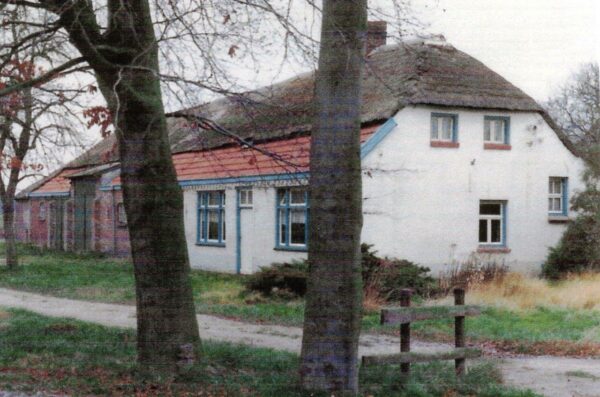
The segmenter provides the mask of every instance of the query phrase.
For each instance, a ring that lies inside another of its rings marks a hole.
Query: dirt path
[[[507,383],[519,387],[532,389],[546,396],[555,397],[600,397],[600,360],[553,357],[527,357],[501,358],[500,365]],[[0,306],[25,309],[40,314],[53,317],[66,317],[113,327],[134,328],[136,324],[135,315],[135,307],[131,306],[91,302],[58,298],[18,291],[0,288]],[[295,327],[261,325],[225,319],[207,315],[197,315],[202,338],[295,352],[299,352],[301,340],[301,328]],[[361,355],[386,354],[397,351],[399,344],[398,339],[390,336],[365,334],[361,336],[359,351]],[[449,348],[445,344],[420,342],[414,341],[413,346],[415,351],[439,351]]]

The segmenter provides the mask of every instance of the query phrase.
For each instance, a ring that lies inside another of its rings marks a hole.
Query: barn
[[[381,255],[407,259],[440,270],[449,265],[473,260],[502,262],[519,271],[536,271],[570,220],[569,198],[583,187],[581,175],[584,165],[569,141],[541,107],[532,98],[474,58],[438,37],[387,45],[381,31],[370,41],[373,48],[366,59],[361,118],[364,224],[362,241],[373,245]],[[193,108],[169,114],[169,130],[173,159],[184,197],[185,227],[191,267],[224,272],[251,273],[270,263],[306,258],[310,217],[310,198],[306,189],[310,174],[309,156],[314,74],[309,73],[251,92],[227,97]],[[77,159],[19,194],[17,201],[17,227],[19,240],[57,249],[104,252],[115,255],[128,255],[129,247],[126,218],[120,188],[119,165],[114,136],[110,136]]]

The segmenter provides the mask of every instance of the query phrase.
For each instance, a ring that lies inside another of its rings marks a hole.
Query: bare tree
[[[600,145],[600,72],[598,63],[589,63],[581,66],[579,70],[571,76],[568,82],[560,87],[557,94],[546,102],[546,107],[555,120],[569,136],[576,145],[585,152],[594,146]]]
[[[79,98],[86,92],[81,88],[73,88],[65,89],[57,83],[58,75],[53,80],[42,86],[28,86],[22,90],[1,98],[2,104],[0,111],[0,153],[1,159],[0,198],[3,208],[3,225],[6,243],[6,263],[9,269],[16,269],[18,262],[15,239],[14,220],[14,200],[18,185],[22,180],[35,175],[52,166],[65,151],[68,146],[74,146],[78,143],[77,134],[73,133],[78,125],[73,122],[76,118],[70,117],[81,105]],[[34,79],[43,72],[43,66],[47,64],[46,59],[60,56],[62,44],[59,40],[51,42],[45,40],[45,34],[40,34],[29,40],[26,48],[6,53],[0,64],[0,88],[26,82]],[[14,49],[13,45],[28,37],[32,37],[30,29],[23,25],[12,23],[18,19],[21,13],[16,8],[9,12],[10,19],[6,19],[1,23],[6,35],[2,41],[2,48]]]
[[[183,227],[182,194],[177,182],[170,152],[164,106],[165,100],[195,106],[202,93],[228,95],[239,90],[243,78],[230,66],[236,61],[256,68],[263,64],[260,55],[281,60],[280,66],[283,71],[286,59],[304,60],[308,64],[314,63],[316,42],[311,33],[318,25],[321,10],[318,3],[286,0],[186,0],[182,1],[114,0],[0,0],[0,6],[26,9],[25,16],[13,22],[31,27],[34,35],[45,34],[52,39],[67,37],[72,46],[62,61],[35,78],[0,90],[0,97],[33,85],[42,84],[56,76],[82,69],[93,73],[114,123],[121,164],[121,177],[135,272],[138,331],[138,361],[144,369],[159,373],[175,373],[179,362],[193,363],[198,356],[199,339],[189,277],[190,270]],[[405,8],[408,0],[388,0],[396,11]],[[27,38],[4,51],[18,51],[29,43]]]
[[[364,64],[367,11],[366,0],[349,1],[328,0],[324,2],[320,53],[315,92],[315,116],[312,134],[310,170],[311,226],[308,260],[310,265],[306,303],[300,375],[305,389],[358,393],[358,344],[362,314],[362,291],[360,249],[360,240],[362,225],[362,197],[360,143],[361,84]]]

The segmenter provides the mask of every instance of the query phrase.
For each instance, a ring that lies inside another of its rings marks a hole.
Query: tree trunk
[[[16,248],[16,239],[14,225],[14,203],[11,198],[6,200],[2,203],[3,209],[3,224],[5,237],[6,257],[6,264],[9,269],[13,270],[18,267],[18,258]]]
[[[310,265],[303,334],[300,375],[303,388],[310,390],[322,390],[356,394],[358,390],[358,344],[362,311],[362,291],[360,249],[360,237],[362,226],[362,196],[360,146],[360,102],[366,26],[366,0],[348,1],[330,0],[324,2],[319,67],[317,74],[315,96],[316,102],[314,128],[312,134],[310,169],[310,228],[308,257]]]
[[[190,268],[183,224],[183,198],[172,161],[159,79],[158,50],[148,0],[108,1],[108,30],[102,34],[95,21],[96,16],[89,2],[81,0],[73,2],[71,7],[56,8],[61,24],[69,33],[71,40],[91,66],[96,74],[98,85],[110,108],[115,124],[120,156],[122,185],[133,259],[136,288],[138,362],[148,375],[173,375],[180,366],[193,364],[199,355],[200,342],[190,278]]]

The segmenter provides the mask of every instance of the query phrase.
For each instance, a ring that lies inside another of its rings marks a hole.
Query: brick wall
[[[92,246],[95,251],[122,257],[130,257],[130,245],[127,224],[119,221],[118,214],[118,205],[123,202],[122,191],[102,191],[97,189],[93,206],[92,229]],[[17,240],[21,242],[29,242],[40,247],[48,247],[50,237],[49,232],[49,225],[57,220],[52,220],[50,207],[56,199],[48,198],[31,198],[27,200],[20,200],[16,202],[16,224]],[[67,251],[72,251],[74,247],[74,202],[71,197],[64,203],[63,230],[63,248]],[[45,206],[45,216],[40,216],[40,206]]]

